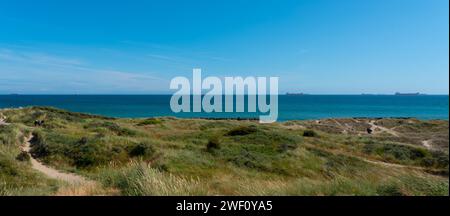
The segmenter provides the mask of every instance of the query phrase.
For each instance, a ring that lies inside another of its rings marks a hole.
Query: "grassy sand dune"
[[[269,124],[259,124],[255,121],[160,118],[136,119],[119,119],[71,112],[45,107],[33,107],[21,109],[0,111],[8,124],[0,124],[0,194],[7,195],[206,195],[448,195],[448,121],[439,120],[425,121],[410,119],[328,119],[312,121],[293,121]],[[33,169],[26,156],[21,156],[20,146],[28,134],[33,134],[30,153],[45,165],[61,171],[75,173],[97,183],[83,188],[74,188],[60,181],[51,179]],[[38,127],[34,126],[34,120],[44,120],[44,124]],[[368,128],[372,130],[369,135]]]

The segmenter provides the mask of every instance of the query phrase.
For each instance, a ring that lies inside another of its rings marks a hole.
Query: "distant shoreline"
[[[287,92],[289,93],[281,93],[277,95],[280,96],[449,96],[449,94],[430,94],[426,93],[412,94],[404,93],[406,94],[394,94],[396,93],[390,94],[367,93],[355,94],[335,94],[331,93],[325,94],[321,94],[299,93],[291,93]],[[18,94],[14,93],[12,94],[4,93],[0,93],[0,96],[172,96],[172,94],[171,93],[163,94],[27,94]],[[245,96],[249,96],[246,93]]]
[[[28,107],[6,108],[0,108],[0,112],[5,111],[17,110],[24,109],[40,109],[59,110],[59,111],[71,113],[83,115],[108,119],[155,119],[162,118],[185,119],[189,119],[212,120],[222,120],[245,121],[259,121],[259,118],[239,117],[182,117],[170,115],[160,116],[135,117],[118,117],[110,116],[99,114],[73,111],[62,109],[56,107],[44,106],[26,106]],[[410,119],[425,120],[429,120],[431,121],[436,120],[449,121],[449,118],[445,119],[446,118],[425,119],[413,117],[401,116],[394,116],[376,117],[354,116],[350,116],[346,117],[334,117],[320,118],[302,119],[298,119],[280,120],[276,122],[302,121],[311,121],[337,119],[335,120],[341,119],[370,120],[393,119],[401,119],[406,120]]]
[[[334,118],[344,118],[363,117],[372,118],[407,117],[421,119],[449,119],[449,97],[432,95],[406,96],[396,96],[332,95],[303,95],[299,96],[281,95],[278,99],[278,121],[300,120]],[[254,119],[266,113],[247,112],[247,108],[242,112],[184,112],[176,113],[171,110],[170,105],[171,95],[165,95],[42,95],[0,96],[0,108],[7,108],[37,106],[55,107],[61,109],[85,113],[122,118],[144,118],[160,116],[173,116],[181,118],[185,118]],[[222,100],[222,111],[225,105]]]

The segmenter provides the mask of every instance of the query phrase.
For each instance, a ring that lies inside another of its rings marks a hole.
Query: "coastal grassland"
[[[20,157],[21,153],[19,145],[24,142],[24,133],[25,129],[18,124],[11,124],[6,126],[0,126],[0,195],[49,195],[54,193],[58,187],[58,182],[48,179],[43,175],[31,169],[29,161],[26,157]]]
[[[74,172],[96,181],[106,188],[113,188],[123,195],[448,195],[448,121],[423,121],[412,119],[332,119],[316,121],[294,121],[270,124],[259,124],[254,121],[191,119],[181,119],[169,117],[138,119],[112,118],[71,112],[45,107],[32,107],[21,109],[2,111],[12,125],[17,133],[33,133],[31,154],[51,167],[70,172]],[[8,132],[0,139],[11,140],[17,139],[11,146],[21,144],[20,136]],[[368,135],[367,130],[373,123],[378,126],[374,133]],[[34,126],[34,120],[44,120],[44,124],[38,127]],[[422,145],[424,140],[429,141],[431,147]],[[23,163],[12,159],[14,165]],[[24,170],[30,166],[23,162]],[[1,155],[0,159],[9,157]]]

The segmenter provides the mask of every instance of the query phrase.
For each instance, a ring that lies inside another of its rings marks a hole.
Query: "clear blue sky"
[[[170,79],[178,75],[191,76],[192,67],[201,67],[205,75],[224,76],[280,76],[280,92],[301,92],[321,94],[353,94],[366,93],[421,92],[432,94],[449,94],[449,2],[445,0],[354,0],[266,1],[262,0],[184,1],[81,1],[44,1],[0,0],[0,94],[16,93],[51,94],[125,94],[168,93]]]

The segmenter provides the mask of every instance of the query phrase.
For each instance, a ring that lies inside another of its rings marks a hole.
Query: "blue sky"
[[[281,92],[303,92],[317,94],[352,94],[367,93],[422,92],[432,94],[449,94],[449,2],[445,0],[351,0],[269,1],[259,0],[195,1],[84,1],[44,1],[0,0],[0,94],[18,93],[23,94],[146,94],[169,93],[169,81],[176,76],[191,76],[193,67],[203,68],[203,76],[279,76],[279,87]]]

